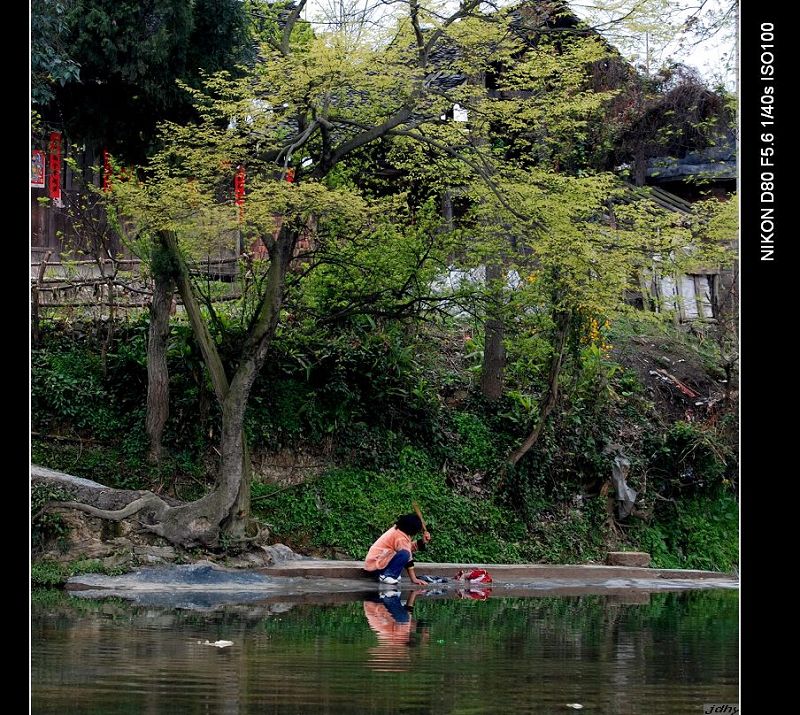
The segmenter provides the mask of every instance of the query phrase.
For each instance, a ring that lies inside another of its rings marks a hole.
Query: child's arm
[[[416,577],[415,568],[412,564],[414,563],[412,561],[406,568],[408,574],[411,582],[416,585],[428,586],[428,583]]]
[[[421,540],[411,541],[412,549],[412,553],[425,550],[428,542],[430,541],[431,537],[429,531],[425,531]]]

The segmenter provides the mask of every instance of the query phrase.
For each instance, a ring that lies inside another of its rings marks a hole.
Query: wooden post
[[[43,282],[48,260],[52,253],[50,249],[44,256],[40,263],[36,284],[32,288],[32,343],[33,347],[38,346],[40,337],[39,326],[39,295]]]

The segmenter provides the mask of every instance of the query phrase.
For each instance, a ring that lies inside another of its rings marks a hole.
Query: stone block
[[[609,552],[606,561],[607,565],[635,567],[649,567],[651,560],[650,554],[643,552]]]

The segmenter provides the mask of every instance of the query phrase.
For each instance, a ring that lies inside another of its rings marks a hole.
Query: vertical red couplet
[[[106,192],[110,190],[111,186],[112,169],[109,151],[105,147],[103,150],[103,191]]]
[[[50,198],[55,201],[60,201],[61,197],[61,173],[62,151],[62,139],[61,132],[50,132],[49,145],[49,181],[48,185]]]
[[[239,217],[240,223],[243,219],[244,211],[245,183],[245,170],[243,165],[238,165],[234,180],[235,203],[239,208]]]

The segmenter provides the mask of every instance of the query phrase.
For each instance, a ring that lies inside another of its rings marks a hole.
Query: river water
[[[460,713],[565,713],[573,711],[613,714],[702,713],[705,705],[738,703],[738,591],[710,590],[604,596],[506,598],[476,589],[447,598],[419,596],[408,611],[405,594],[325,605],[277,603],[229,605],[209,611],[162,609],[117,601],[92,601],[63,597],[33,599],[31,630],[31,712],[60,714],[312,713]],[[204,643],[231,640],[232,646],[218,648]]]

